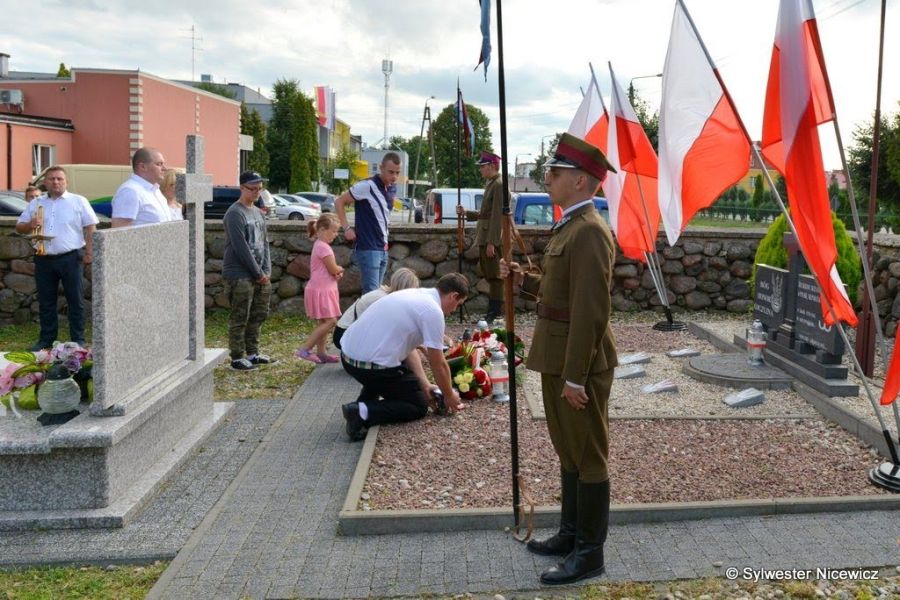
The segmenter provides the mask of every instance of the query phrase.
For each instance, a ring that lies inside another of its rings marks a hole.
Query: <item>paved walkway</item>
[[[336,365],[319,366],[281,413],[264,440],[152,590],[149,598],[331,598],[537,590],[539,573],[553,563],[553,559],[533,556],[502,531],[487,531],[347,537],[337,535],[337,518],[362,446],[346,442],[339,405],[356,397],[357,385]],[[722,519],[662,524],[612,526],[607,545],[608,578],[615,580],[661,580],[722,575],[728,567],[774,568],[865,567],[893,566],[900,563],[900,511]]]

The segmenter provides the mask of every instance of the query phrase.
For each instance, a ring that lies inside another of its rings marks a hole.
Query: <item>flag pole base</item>
[[[682,331],[687,329],[686,323],[679,321],[672,321],[669,320],[665,321],[661,321],[653,325],[652,328],[655,330],[667,332],[676,331]]]
[[[885,462],[878,467],[871,469],[869,473],[869,479],[874,485],[894,493],[900,493],[900,465],[896,465],[890,462]]]

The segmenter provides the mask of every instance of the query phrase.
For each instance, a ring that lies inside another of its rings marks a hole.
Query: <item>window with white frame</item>
[[[36,176],[40,174],[44,169],[54,164],[56,156],[55,146],[43,144],[33,144],[33,175]]]

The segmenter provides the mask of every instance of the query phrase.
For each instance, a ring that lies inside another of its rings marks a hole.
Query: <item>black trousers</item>
[[[389,369],[361,369],[348,364],[342,354],[342,363],[344,370],[363,386],[358,398],[358,402],[364,402],[368,409],[367,426],[391,423],[413,421],[424,417],[427,413],[427,400],[416,376],[405,364]]]
[[[39,307],[40,334],[39,341],[48,346],[58,339],[58,324],[57,301],[58,287],[61,282],[66,300],[70,339],[83,345],[85,340],[84,328],[83,271],[83,251],[77,250],[65,254],[54,256],[34,256],[35,278]]]

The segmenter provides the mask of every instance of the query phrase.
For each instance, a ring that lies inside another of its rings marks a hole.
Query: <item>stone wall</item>
[[[765,230],[709,229],[686,231],[675,247],[668,247],[662,236],[658,241],[659,256],[673,311],[714,310],[746,313],[752,305],[749,283],[754,255]],[[424,225],[398,225],[391,228],[390,272],[402,266],[412,268],[428,287],[443,274],[457,270],[456,229]],[[309,261],[312,244],[302,223],[288,222],[269,222],[273,269],[273,310],[303,313],[303,288],[309,276]],[[11,236],[15,220],[0,217],[0,325],[36,318],[37,306],[30,246],[25,240]],[[900,318],[900,237],[880,235],[876,237],[875,272],[876,294],[888,334],[893,336]],[[654,309],[660,306],[649,271],[642,264],[619,255],[615,265],[613,296],[614,309],[624,311]],[[220,221],[206,221],[206,308],[227,307],[221,268],[224,245],[224,232]],[[350,247],[339,237],[333,245],[337,262],[347,270],[339,285],[342,306],[348,306],[360,293],[361,283],[358,269],[352,264]],[[469,310],[475,314],[487,309],[487,283],[481,278],[477,263],[477,249],[471,246],[473,229],[468,229],[463,257],[463,273],[476,283],[477,294],[468,303]],[[521,227],[529,255],[538,261],[549,237],[547,228]],[[528,310],[534,307],[519,301],[519,307]],[[85,292],[90,299],[89,275]]]

